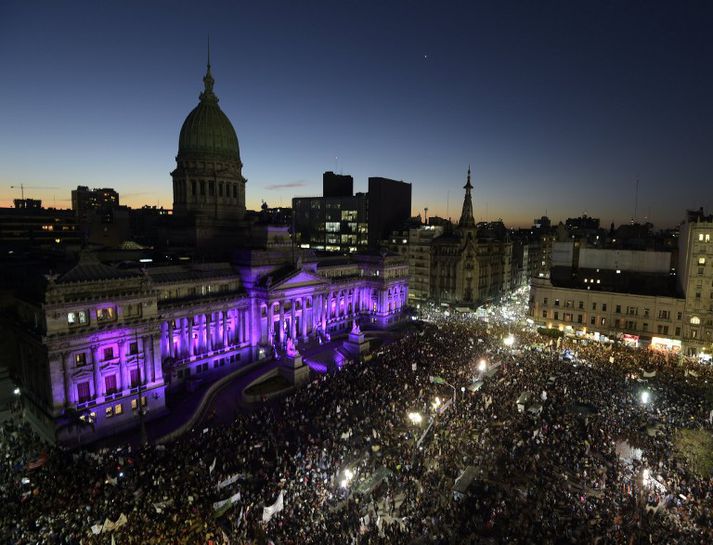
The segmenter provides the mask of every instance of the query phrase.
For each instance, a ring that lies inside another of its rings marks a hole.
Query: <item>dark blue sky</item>
[[[3,2],[0,10],[0,200],[4,206],[16,195],[9,185],[56,187],[25,192],[66,207],[70,189],[78,184],[116,187],[127,204],[172,204],[171,177],[181,122],[197,102],[205,69],[206,37],[210,32],[215,89],[239,136],[249,207],[257,208],[263,198],[271,205],[288,205],[291,197],[321,194],[321,172],[334,169],[354,175],[356,190],[366,190],[367,176],[385,176],[412,182],[414,214],[428,205],[430,213],[458,217],[466,168],[472,163],[476,219],[502,217],[508,225],[525,225],[546,211],[556,220],[587,212],[607,223],[628,221],[633,214],[635,179],[640,179],[639,213],[661,226],[676,224],[686,207],[713,206],[713,3],[709,2],[425,2],[332,2]]]

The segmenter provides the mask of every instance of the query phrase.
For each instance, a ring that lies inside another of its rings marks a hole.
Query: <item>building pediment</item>
[[[297,288],[320,286],[326,285],[327,281],[322,277],[313,273],[303,270],[298,270],[278,279],[274,279],[270,282],[270,274],[265,278],[265,285],[269,292],[284,291]]]

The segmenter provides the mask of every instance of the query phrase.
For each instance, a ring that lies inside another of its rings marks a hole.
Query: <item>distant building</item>
[[[376,177],[370,177],[368,181],[368,244],[370,249],[378,249],[381,241],[387,239],[391,232],[403,225],[411,216],[411,183]]]
[[[10,251],[26,248],[47,249],[56,249],[69,246],[77,247],[81,244],[82,238],[76,215],[72,210],[45,209],[36,205],[42,201],[26,202],[33,199],[25,199],[18,208],[0,208],[0,248]]]
[[[680,228],[677,278],[679,287],[685,297],[682,341],[687,355],[697,355],[704,359],[710,360],[713,353],[713,214],[704,214],[702,209],[694,211],[687,211],[686,220]]]
[[[678,252],[647,250],[597,249],[581,247],[574,258],[574,242],[569,243],[570,257],[562,257],[566,252],[561,251],[559,257],[553,257],[553,266],[547,277],[533,279],[529,313],[538,325],[597,339],[612,339],[636,345],[668,350],[708,360],[713,351],[713,218],[700,211],[688,212],[680,231]]]
[[[119,193],[112,188],[95,188],[91,189],[87,186],[78,186],[77,189],[71,191],[72,208],[77,216],[81,218],[85,218],[91,213],[97,210],[110,210],[120,206]]]
[[[469,168],[461,216],[457,226],[453,229],[434,239],[432,243],[430,296],[437,301],[471,306],[496,299],[506,292],[510,290],[512,243],[507,240],[499,240],[493,237],[479,239],[478,232],[474,218],[471,192],[473,188]]]
[[[41,205],[42,201],[38,199],[25,198],[23,199],[14,199],[14,207],[17,209],[41,209],[42,207]]]
[[[330,171],[326,171],[323,175],[323,197],[348,197],[353,195],[353,177],[349,175],[336,174]]]
[[[302,248],[308,248],[330,252],[351,253],[366,250],[368,241],[368,206],[367,195],[363,193],[353,195],[337,197],[315,197],[293,198],[293,206],[294,226],[297,245]]]

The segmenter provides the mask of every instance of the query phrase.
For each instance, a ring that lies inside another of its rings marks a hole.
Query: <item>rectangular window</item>
[[[82,366],[86,364],[86,353],[82,352],[82,353],[75,354],[75,365],[78,366]]]
[[[621,305],[616,305],[615,313],[616,312],[618,314],[622,313],[621,312]]]
[[[680,312],[677,312],[677,320],[681,320],[682,318],[682,312],[678,311]]]
[[[215,194],[215,182],[213,181],[209,181],[209,196],[214,196]]]
[[[123,412],[123,406],[122,404],[118,404],[114,406],[114,414],[117,415],[121,415]]]
[[[131,342],[129,346],[129,355],[134,355],[138,353],[138,343],[136,342]]]
[[[602,317],[600,322],[603,327],[606,323],[606,318]]]
[[[596,325],[596,318],[595,316],[591,316],[590,321],[590,325]]]
[[[219,197],[223,197],[223,184],[224,183],[220,182],[218,184],[218,195]]]
[[[106,407],[105,412],[105,417],[107,418],[111,418],[113,415],[113,407],[109,406],[111,407]]]
[[[703,242],[704,240],[704,235],[703,233],[699,233],[698,236],[698,240],[699,242]]]
[[[543,305],[547,305],[548,303],[548,299],[546,296],[543,300]]]
[[[680,327],[676,327],[675,330],[675,336],[680,336],[681,332],[681,328]]]
[[[117,392],[117,378],[115,374],[105,377],[105,392],[108,396]]]
[[[602,305],[602,311],[607,311],[607,305],[608,304],[604,303]]]
[[[559,320],[559,314],[556,310],[554,313],[554,318],[555,320]]]
[[[114,358],[114,347],[112,346],[108,346],[108,347],[104,349],[104,361],[109,360],[113,360]]]
[[[130,370],[130,380],[131,388],[136,388],[139,384],[139,372],[138,368],[134,368]]]
[[[200,194],[201,196],[205,196],[205,182],[204,180],[200,180]]]
[[[580,309],[584,309],[584,303],[583,301],[579,301],[579,303],[578,308]]]
[[[555,299],[555,301],[554,305],[557,307],[561,306],[560,305],[560,301],[559,299]]]
[[[542,310],[542,316],[543,318],[547,318],[547,310]]]
[[[620,328],[620,323],[621,323],[619,318],[615,319],[614,327],[616,328]]]
[[[233,198],[237,199],[238,195],[237,196],[238,190],[237,192],[238,187],[237,184],[234,184],[233,187]]]
[[[196,182],[195,180],[191,180],[191,192],[192,196],[196,196]]]
[[[86,381],[77,384],[77,397],[78,403],[82,403],[86,402],[90,400],[90,382]]]
[[[583,322],[583,316],[582,314],[578,314],[577,319],[577,323],[582,324]]]
[[[106,308],[101,308],[96,310],[97,322],[104,322],[111,321],[115,320],[116,316],[115,307],[108,307]]]
[[[88,322],[88,313],[85,311],[77,311],[75,312],[69,312],[67,315],[67,321],[69,326],[86,325]]]
[[[597,304],[598,303],[594,302],[592,304],[592,310],[595,311],[597,310]]]

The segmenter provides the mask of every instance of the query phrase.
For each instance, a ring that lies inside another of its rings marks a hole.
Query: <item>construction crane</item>
[[[58,189],[58,187],[52,186],[47,187],[41,186],[26,186],[23,184],[18,185],[20,186],[10,186],[11,189],[17,189],[17,188],[21,189],[21,199],[24,200],[24,190],[25,188],[32,189]]]

